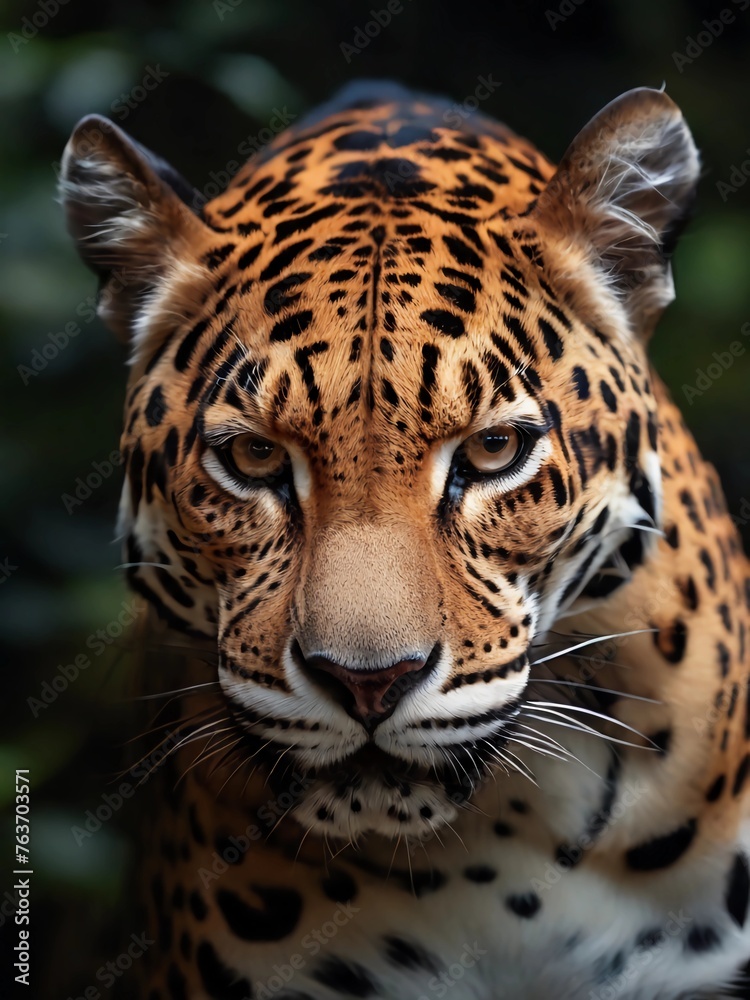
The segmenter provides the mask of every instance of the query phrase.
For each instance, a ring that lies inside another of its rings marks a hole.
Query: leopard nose
[[[438,658],[437,646],[429,656],[403,659],[389,666],[371,670],[347,667],[324,656],[304,657],[299,645],[295,642],[294,658],[310,679],[336,699],[352,717],[358,720],[370,731],[392,714],[399,701],[409,692],[416,688],[434,668]]]

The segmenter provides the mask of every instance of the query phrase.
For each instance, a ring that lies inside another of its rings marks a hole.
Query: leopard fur
[[[83,119],[65,151],[61,183],[69,227],[84,259],[102,278],[101,315],[132,347],[122,447],[128,469],[120,514],[130,584],[161,622],[162,636],[183,646],[173,743],[139,852],[150,947],[131,989],[148,1000],[339,1000],[343,997],[476,1000],[661,1000],[738,995],[750,947],[747,819],[750,721],[747,683],[748,566],[717,481],[647,358],[648,338],[673,293],[670,254],[698,183],[699,157],[681,113],[663,91],[631,90],[594,117],[555,168],[527,141],[479,114],[457,123],[442,101],[385,86],[352,88],[251,159],[223,193],[200,209],[191,187],[170,167],[101,118]],[[239,476],[232,448],[243,434],[257,453],[283,456],[274,472]],[[467,457],[478,447],[483,461],[510,439],[521,441],[507,471],[486,473]],[[156,665],[148,682],[166,687]]]

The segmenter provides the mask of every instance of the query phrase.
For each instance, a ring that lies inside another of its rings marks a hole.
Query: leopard
[[[673,296],[672,255],[693,206],[701,169],[698,149],[680,110],[662,87],[629,90],[595,114],[555,165],[510,127],[441,98],[378,81],[355,82],[257,151],[210,201],[167,162],[97,114],[78,122],[61,160],[61,197],[71,239],[100,282],[99,315],[129,349],[122,451],[125,474],[119,517],[128,585],[146,610],[154,651],[134,682],[165,697],[152,730],[163,743],[136,849],[134,886],[147,944],[125,994],[151,1000],[500,1000],[664,1000],[748,996],[750,693],[747,686],[748,562],[718,481],[649,359],[650,337]]]

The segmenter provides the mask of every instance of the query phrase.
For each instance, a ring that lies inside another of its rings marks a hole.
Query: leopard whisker
[[[652,628],[648,628],[616,633],[597,637],[592,639],[588,639],[565,649],[548,655],[530,663],[531,668],[547,661],[567,655],[573,651],[598,642],[635,635],[649,633],[654,633],[659,630]]]

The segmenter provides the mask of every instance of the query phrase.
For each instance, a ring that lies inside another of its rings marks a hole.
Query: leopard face
[[[642,560],[661,515],[656,409],[644,342],[669,295],[669,243],[696,181],[698,156],[678,110],[660,91],[633,91],[605,109],[575,140],[556,172],[527,142],[485,119],[449,128],[438,104],[358,102],[282,136],[197,217],[184,183],[101,118],[82,121],[65,154],[64,187],[70,222],[84,256],[105,280],[104,312],[134,343],[122,445],[129,470],[121,508],[130,582],[174,629],[216,642],[221,695],[250,763],[260,759],[278,781],[294,771],[308,778],[292,813],[306,830],[349,840],[369,830],[390,837],[427,835],[452,819],[487,774],[515,764],[508,747],[543,640],[560,617],[610,597]]]

